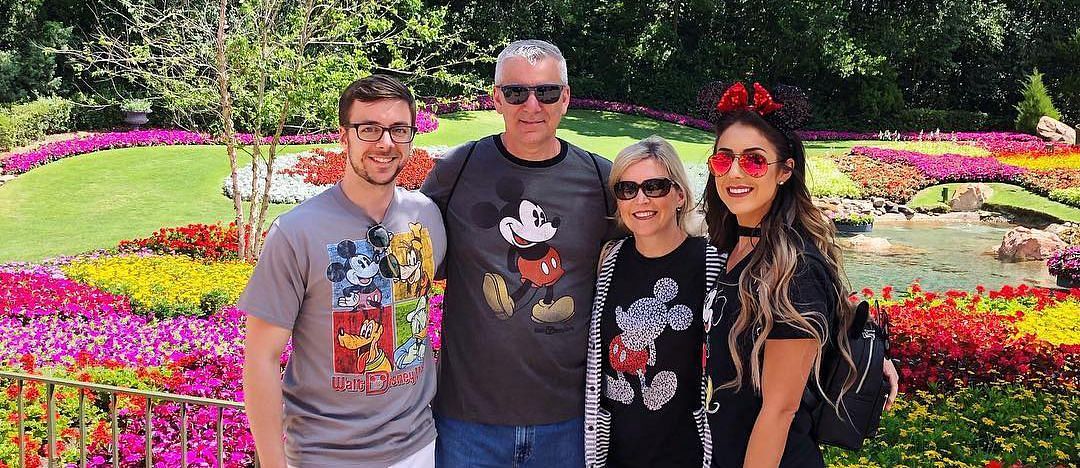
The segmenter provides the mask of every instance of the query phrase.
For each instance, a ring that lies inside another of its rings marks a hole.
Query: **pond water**
[[[1002,262],[987,252],[999,245],[1010,228],[979,224],[955,223],[877,223],[869,236],[887,238],[893,245],[914,248],[899,252],[883,254],[859,252],[844,249],[845,267],[853,288],[857,290],[868,287],[878,290],[887,284],[899,289],[905,289],[917,277],[924,289],[943,291],[949,289],[974,290],[977,284],[994,290],[1004,285],[1028,284],[1047,287],[1054,285],[1054,277],[1050,275],[1044,261],[1012,263]]]

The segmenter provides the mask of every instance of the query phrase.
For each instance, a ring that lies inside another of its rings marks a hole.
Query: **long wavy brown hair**
[[[744,359],[750,359],[750,381],[755,392],[761,389],[763,351],[766,338],[777,322],[787,324],[813,337],[819,344],[813,363],[812,376],[816,386],[821,389],[821,363],[828,331],[833,328],[826,321],[826,336],[822,334],[795,306],[789,296],[790,284],[796,272],[804,244],[814,245],[821,253],[834,283],[839,330],[848,330],[854,318],[854,307],[848,302],[849,290],[841,260],[841,252],[835,241],[835,229],[824,213],[813,204],[805,179],[806,158],[803,143],[795,133],[782,131],[751,111],[737,111],[724,116],[716,125],[717,140],[732,124],[741,123],[755,128],[778,150],[781,161],[791,159],[794,164],[790,178],[777,188],[777,194],[760,225],[761,235],[739,280],[740,312],[727,339],[737,376],[719,387],[741,389],[744,381]],[[738,240],[736,216],[725,205],[719,195],[714,177],[709,177],[702,197],[710,242],[722,252],[731,252]],[[848,363],[849,369],[841,396],[853,385],[855,375],[847,333],[840,332],[835,338],[842,358]],[[736,345],[738,338],[750,330],[754,331],[750,356],[743,356]],[[832,405],[839,411],[839,398]]]

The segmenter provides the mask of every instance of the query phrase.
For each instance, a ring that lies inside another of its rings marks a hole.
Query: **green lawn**
[[[989,185],[994,191],[987,203],[1010,207],[1020,208],[1024,210],[1041,212],[1066,221],[1080,222],[1080,209],[1050,200],[1046,198],[1030,192],[1023,188],[1014,185],[999,183],[990,183]],[[929,187],[916,194],[908,204],[912,207],[928,206],[942,202],[942,187],[948,188],[948,198],[953,195],[960,183],[951,183]]]
[[[51,256],[75,254],[93,249],[114,247],[120,240],[148,235],[159,228],[197,222],[229,221],[233,218],[231,201],[221,193],[221,180],[228,175],[228,163],[221,146],[175,146],[110,150],[69,158],[37,168],[0,187],[0,261],[35,261]],[[686,163],[702,164],[709,154],[713,138],[709,132],[640,117],[598,111],[572,110],[563,120],[558,135],[575,144],[611,159],[623,148],[654,133],[670,140]],[[848,152],[853,145],[872,145],[914,149],[927,152],[963,152],[962,146],[951,143],[876,142],[862,141],[822,142],[806,142],[810,186],[815,195],[856,195],[853,182],[836,168],[829,156]],[[441,115],[439,131],[416,137],[417,146],[443,145],[452,146],[502,131],[502,118],[492,110]],[[1000,189],[991,202],[1045,211],[1060,218],[1080,221],[1080,210],[1013,188]],[[271,205],[270,213],[272,217],[288,210],[294,205]],[[920,196],[933,202],[941,188],[925,190]],[[301,151],[311,146],[296,146],[285,151]]]
[[[711,133],[688,127],[646,118],[616,113],[586,110],[571,110],[562,120],[557,136],[585,149],[611,159],[623,148],[651,135],[659,135],[673,144],[682,159],[688,162],[704,162],[710,154],[713,138]],[[465,112],[439,116],[440,126],[436,132],[417,136],[416,145],[455,145],[484,136],[501,132],[503,128],[502,116],[493,111]]]
[[[232,202],[221,193],[221,182],[230,172],[222,146],[167,146],[161,147],[108,150],[61,160],[30,171],[0,188],[0,261],[36,261],[46,257],[75,254],[95,249],[114,247],[120,240],[145,236],[162,227],[198,222],[230,221],[233,217]],[[620,149],[646,136],[657,134],[669,139],[687,160],[703,161],[708,153],[712,139],[709,133],[655,120],[605,112],[574,110],[567,115],[559,132],[560,137],[611,159]],[[416,145],[454,145],[501,131],[502,119],[496,112],[471,112],[441,116],[438,132],[418,136]],[[270,214],[273,218],[294,205],[271,205]],[[286,151],[302,151],[310,146],[296,146]]]
[[[221,193],[221,182],[229,172],[228,161],[222,146],[167,146],[109,150],[57,161],[31,171],[0,187],[0,261],[33,260],[115,246],[120,240],[149,234],[162,227],[198,222],[211,222],[232,219],[232,201]],[[274,217],[288,209],[291,205],[271,205],[270,212]],[[307,147],[293,147],[293,152]]]

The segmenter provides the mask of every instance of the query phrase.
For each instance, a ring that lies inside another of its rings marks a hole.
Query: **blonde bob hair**
[[[614,160],[607,187],[614,193],[614,185],[620,181],[623,174],[630,166],[637,162],[648,159],[653,159],[667,170],[668,176],[674,183],[674,188],[684,195],[684,201],[678,209],[676,220],[678,225],[685,231],[687,227],[691,209],[695,204],[694,197],[688,189],[689,181],[685,168],[674,147],[663,138],[653,135],[629,146],[620,151]],[[624,222],[616,209],[616,221],[620,227],[626,226]]]

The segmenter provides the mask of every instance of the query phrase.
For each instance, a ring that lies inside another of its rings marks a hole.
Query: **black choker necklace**
[[[737,230],[739,237],[761,237],[761,228],[757,227],[753,228],[739,225]]]

